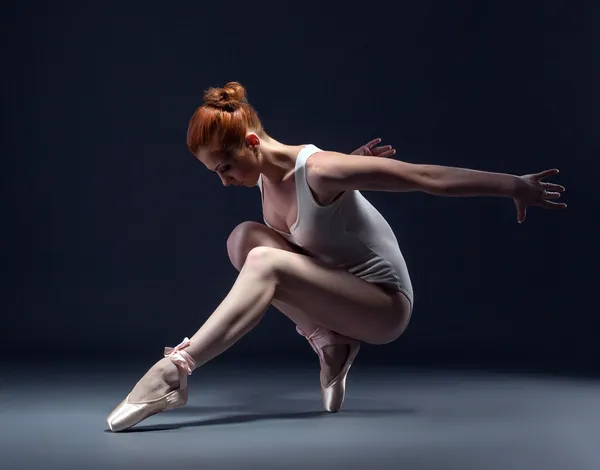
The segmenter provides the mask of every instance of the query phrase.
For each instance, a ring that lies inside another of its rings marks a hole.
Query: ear
[[[260,139],[257,134],[253,132],[249,132],[246,136],[246,141],[251,147],[255,147],[259,145],[260,145]]]

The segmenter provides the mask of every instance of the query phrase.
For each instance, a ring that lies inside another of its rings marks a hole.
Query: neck
[[[279,183],[287,176],[294,171],[297,156],[303,145],[292,146],[281,143],[271,138],[261,140],[260,148],[261,160],[260,172],[269,180],[274,183]]]

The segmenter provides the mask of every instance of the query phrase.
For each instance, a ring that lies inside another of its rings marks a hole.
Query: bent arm
[[[518,176],[514,175],[434,165],[413,164],[395,160],[375,158],[365,158],[360,156],[339,154],[334,152],[322,152],[314,156],[309,160],[316,184],[325,191],[334,193],[349,190],[394,191],[398,192],[419,191],[435,195],[451,197],[495,196],[512,197],[516,194],[520,180]]]

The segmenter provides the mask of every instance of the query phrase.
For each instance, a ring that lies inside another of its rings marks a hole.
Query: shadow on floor
[[[381,415],[386,416],[411,414],[415,413],[415,409],[403,409],[347,409],[339,413],[331,413],[324,411],[279,412],[247,413],[208,419],[177,423],[168,423],[157,425],[142,425],[120,432],[127,433],[158,431],[166,431],[184,428],[207,426],[212,426],[242,424],[267,420],[286,420],[315,419],[337,415],[341,416],[350,415],[354,417],[359,416],[374,416]],[[189,406],[185,408],[170,410],[169,413],[178,412],[178,414],[194,414],[211,413],[227,411],[232,411],[232,407]],[[105,432],[111,432],[107,428]]]

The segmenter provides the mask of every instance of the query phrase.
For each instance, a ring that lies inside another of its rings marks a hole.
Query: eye
[[[229,170],[231,166],[228,164],[224,165],[223,165],[219,168],[219,172],[221,173],[224,173]]]

